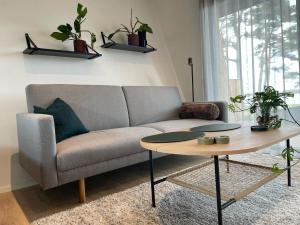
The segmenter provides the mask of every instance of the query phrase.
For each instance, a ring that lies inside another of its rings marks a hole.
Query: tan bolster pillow
[[[180,109],[179,113],[179,117],[182,119],[193,118],[209,120],[214,120],[218,118],[220,114],[220,112],[219,108],[216,104],[212,103],[183,103],[183,104]]]

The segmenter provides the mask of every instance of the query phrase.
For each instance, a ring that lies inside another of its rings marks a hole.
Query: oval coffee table
[[[270,170],[273,168],[230,160],[229,159],[229,155],[240,154],[255,152],[259,150],[273,145],[282,141],[286,141],[286,146],[290,148],[290,138],[294,137],[300,134],[300,127],[296,126],[283,126],[279,129],[262,132],[252,132],[249,125],[242,125],[240,129],[218,132],[206,132],[205,136],[217,136],[226,135],[230,136],[230,144],[199,145],[196,139],[187,141],[168,143],[147,143],[140,140],[140,145],[145,149],[149,150],[150,179],[151,183],[152,205],[155,208],[155,191],[154,186],[164,181],[169,181],[203,193],[216,196],[218,217],[218,224],[222,225],[222,210],[276,177],[284,171],[287,171],[287,178],[288,186],[291,186],[291,167],[289,157],[287,160],[287,167],[280,173],[274,173]],[[154,179],[152,152],[153,151],[162,153],[184,155],[207,156],[213,156],[213,159],[203,164],[185,170],[157,180]],[[220,163],[226,163],[226,172],[229,173],[229,165],[231,164],[241,169],[244,167],[252,167],[250,168],[263,174],[259,177],[259,182],[253,183],[244,190],[236,193],[232,196],[221,193],[220,176]],[[194,181],[196,175],[203,169],[211,164],[214,164],[214,184],[215,192],[212,192],[210,188],[198,186],[199,181]],[[222,198],[227,201],[222,204]],[[226,156],[221,158],[220,156]]]

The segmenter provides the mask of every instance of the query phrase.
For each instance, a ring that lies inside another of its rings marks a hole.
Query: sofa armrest
[[[17,127],[19,147],[20,163],[25,170],[41,185],[43,189],[48,189],[54,187],[58,185],[57,171],[56,166],[56,147],[55,128],[54,121],[53,117],[49,115],[28,113],[17,114]]]
[[[220,113],[218,118],[216,119],[218,120],[225,121],[223,122],[228,122],[228,103],[225,101],[210,101],[206,102],[194,102],[194,104],[211,103],[213,103],[217,105],[219,109]]]

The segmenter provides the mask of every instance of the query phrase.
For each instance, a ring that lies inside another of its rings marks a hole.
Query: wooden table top
[[[227,155],[240,154],[258,151],[259,150],[296,136],[300,134],[300,127],[293,125],[282,125],[282,127],[278,129],[261,132],[252,132],[249,124],[242,124],[242,127],[239,129],[221,132],[205,132],[205,136],[217,136],[226,135],[230,136],[230,144],[224,144],[202,145],[198,144],[197,140],[193,140],[180,142],[168,143],[148,143],[140,141],[141,146],[146,149],[158,152],[171,154],[188,155],[201,155],[205,156],[220,155]]]

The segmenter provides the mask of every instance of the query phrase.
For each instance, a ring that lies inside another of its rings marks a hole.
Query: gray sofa
[[[179,130],[201,125],[223,121],[227,121],[227,105],[223,102],[215,102],[221,110],[218,120],[210,121],[195,119],[179,119],[178,111],[182,103],[177,87],[171,87],[113,86],[91,85],[72,85],[55,84],[51,85],[29,85],[26,90],[28,113],[21,113],[17,115],[17,121],[20,161],[22,166],[41,186],[45,190],[74,181],[79,180],[81,193],[84,197],[84,178],[148,160],[148,153],[140,147],[139,140],[143,137],[164,132]],[[55,135],[54,121],[52,116],[32,113],[34,105],[46,107],[58,96],[69,104],[84,124],[91,132],[70,138],[56,144]],[[163,154],[155,154],[154,157],[159,157]]]

